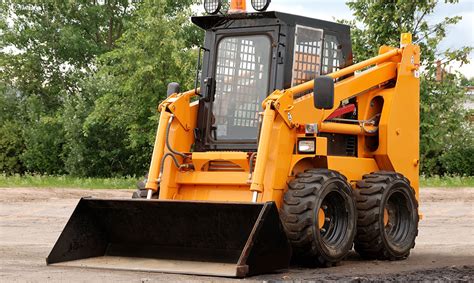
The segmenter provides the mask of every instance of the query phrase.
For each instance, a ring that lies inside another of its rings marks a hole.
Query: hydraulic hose
[[[176,167],[179,168],[181,167],[178,160],[175,155],[180,155],[183,159],[183,160],[188,158],[189,157],[185,154],[175,150],[170,146],[169,139],[170,129],[172,122],[174,118],[174,115],[171,115],[168,123],[166,129],[165,138],[165,142],[166,148],[171,152],[165,153],[161,161],[160,167],[160,171],[158,179],[158,183],[162,182],[161,181],[161,179],[164,169],[164,164],[166,160],[167,157],[171,157]]]
[[[162,182],[161,181],[162,174],[164,170],[164,164],[167,157],[171,157],[173,161],[173,162],[177,168],[180,168],[180,165],[176,157],[172,153],[168,152],[163,157],[161,161],[160,167],[160,171],[158,179],[158,183]]]
[[[255,156],[257,155],[257,152],[253,152],[250,156],[249,165],[249,181],[251,181],[253,174],[253,169]]]
[[[176,155],[178,155],[184,158],[185,159],[189,157],[186,154],[176,151],[172,149],[169,143],[169,134],[171,125],[174,118],[174,115],[171,115],[166,129],[166,137],[165,141],[167,149],[172,153]]]
[[[364,131],[365,132],[369,134],[373,134],[377,132],[378,130],[378,126],[376,127],[372,130],[370,130],[365,127],[367,125],[365,124],[371,125],[375,125],[376,121],[377,118],[380,117],[380,114],[376,114],[376,115],[367,120],[363,121],[361,121],[360,125],[361,127]]]

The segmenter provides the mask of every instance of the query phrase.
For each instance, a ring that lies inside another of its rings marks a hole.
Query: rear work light
[[[253,8],[257,11],[261,12],[266,10],[268,7],[271,1],[272,0],[251,0],[251,4]]]
[[[309,154],[313,154],[315,153],[316,145],[315,139],[302,139],[298,140],[298,153]]]
[[[213,15],[213,14],[217,14],[220,10],[222,6],[222,4],[221,0],[204,0],[204,8],[207,13]]]

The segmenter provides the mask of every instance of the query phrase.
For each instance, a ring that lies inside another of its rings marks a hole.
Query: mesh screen
[[[320,75],[321,65],[321,60],[322,38],[323,34],[322,30],[315,29],[299,26],[296,27],[294,54],[293,72],[292,81],[292,86],[300,84],[315,78],[315,77]]]
[[[228,139],[255,139],[257,134],[258,120],[258,113],[261,109],[261,104],[268,94],[269,71],[271,44],[267,36],[260,35],[250,36],[228,37],[220,41],[218,48],[218,54],[216,68],[216,91],[215,100],[213,106],[213,118],[214,132],[212,136],[217,140]]]
[[[322,76],[336,71],[342,68],[342,51],[340,47],[339,48],[339,43],[336,36],[330,35],[326,35],[324,39],[323,59],[322,62]]]

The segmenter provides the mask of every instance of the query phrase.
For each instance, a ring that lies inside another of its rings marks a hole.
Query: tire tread
[[[358,212],[357,225],[357,231],[354,243],[354,249],[364,258],[370,259],[395,260],[403,259],[409,256],[410,251],[402,255],[393,255],[388,251],[383,242],[381,229],[379,224],[380,210],[380,205],[382,205],[382,200],[384,192],[390,187],[390,184],[396,181],[403,181],[411,188],[414,198],[414,191],[410,184],[409,180],[401,174],[395,172],[385,171],[380,171],[364,175],[362,180],[358,181],[356,184],[357,189],[355,190],[356,204]],[[418,204],[415,200],[416,206],[416,213],[418,213]],[[418,234],[418,227],[416,227],[416,234]]]
[[[285,194],[283,201],[284,204],[280,212],[282,222],[284,226],[293,249],[294,258],[301,263],[316,262],[316,265],[325,267],[334,266],[338,262],[332,262],[327,260],[317,252],[317,250],[313,243],[312,224],[313,226],[313,209],[319,197],[322,188],[325,182],[331,178],[339,178],[345,182],[347,182],[345,177],[336,171],[325,169],[320,169],[316,168],[307,170],[303,173],[298,174],[295,179],[290,182],[288,186],[288,190]]]

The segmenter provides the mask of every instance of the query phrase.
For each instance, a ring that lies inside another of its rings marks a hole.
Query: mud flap
[[[288,268],[291,255],[291,249],[279,218],[277,207],[273,201],[261,204],[247,203],[223,203],[141,200],[111,200],[88,198],[82,198],[46,260],[50,264],[85,267],[207,275],[235,277],[244,277],[250,275],[265,273]]]

